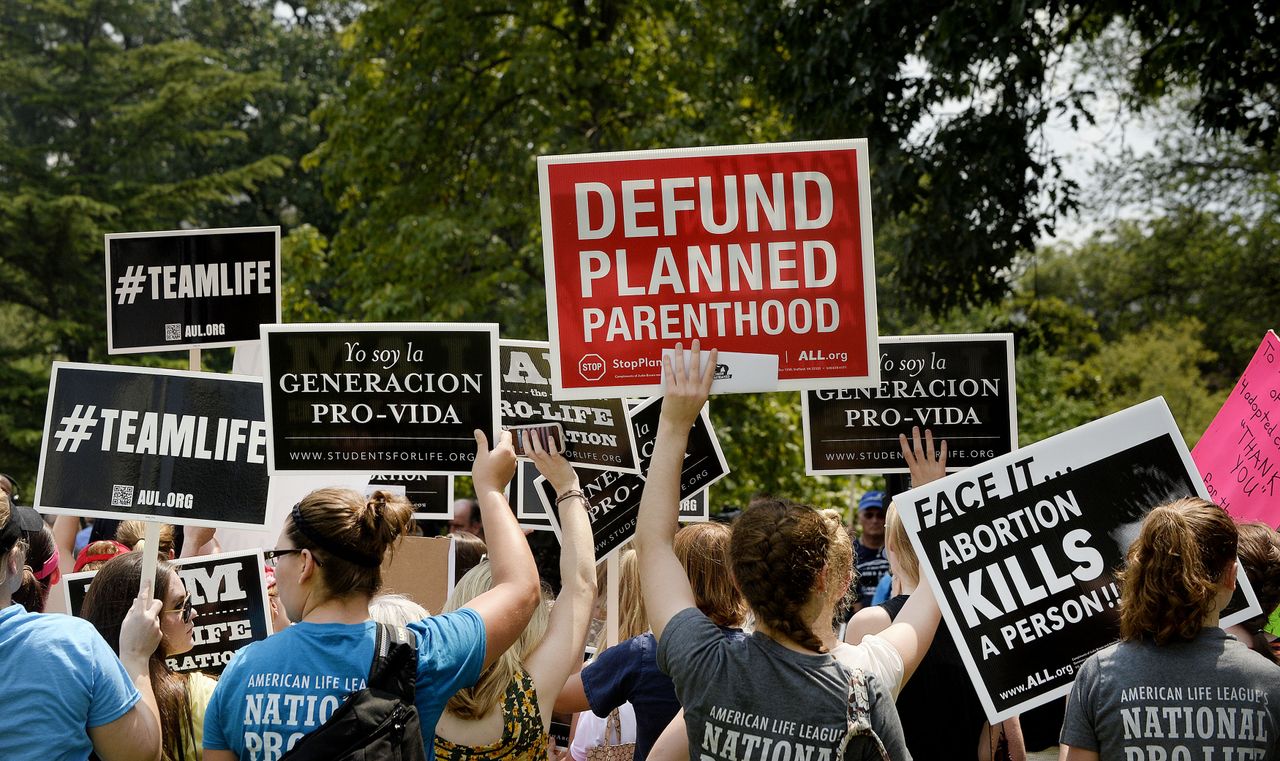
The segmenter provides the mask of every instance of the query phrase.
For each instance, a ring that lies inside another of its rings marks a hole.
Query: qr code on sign
[[[165,325],[165,341],[177,341],[182,339],[182,323],[170,323]]]
[[[133,507],[134,495],[135,487],[131,485],[113,485],[111,499],[110,503],[112,507]]]

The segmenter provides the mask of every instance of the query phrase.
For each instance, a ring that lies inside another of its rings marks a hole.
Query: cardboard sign
[[[506,427],[554,422],[562,424],[566,446],[565,457],[571,463],[600,469],[639,473],[638,458],[625,405],[621,399],[581,400],[571,404],[552,400],[550,351],[548,342],[501,340],[500,344],[502,425]]]
[[[1089,655],[1117,639],[1119,588],[1115,573],[1148,511],[1181,496],[1208,496],[1163,398],[1152,400],[899,495],[895,499],[925,574],[939,599],[944,618],[992,724],[1067,694],[1079,666]],[[1242,572],[1239,586],[1251,606],[1223,618],[1223,627],[1259,611]]]
[[[713,393],[867,386],[877,384],[877,323],[866,140],[827,141],[539,157],[538,164],[554,395],[559,399],[649,395],[661,391],[661,351],[697,339],[721,352]]]
[[[280,321],[280,227],[238,228],[110,234],[105,236],[108,353],[113,354],[165,351],[195,347],[226,347],[238,342],[258,340],[260,324]]]
[[[404,536],[382,564],[383,586],[380,592],[404,594],[434,614],[440,613],[454,584],[454,556],[451,539],[447,537],[426,537]]]
[[[1193,449],[1192,454],[1211,497],[1238,521],[1261,521],[1273,527],[1280,527],[1280,341],[1274,331],[1268,331],[1254,356],[1223,406]]]
[[[413,518],[421,520],[450,520],[453,516],[454,485],[452,476],[392,475],[374,475],[369,478],[369,489],[386,488],[404,496],[413,504]]]
[[[267,428],[262,402],[261,382],[255,378],[171,370],[54,362],[52,370],[34,507],[45,513],[128,519],[156,518],[182,525],[257,528],[265,526],[268,482],[266,463]]]
[[[941,335],[880,338],[880,384],[874,388],[806,391],[803,396],[806,473],[816,475],[909,472],[898,444],[898,434],[910,435],[912,426],[931,429],[935,438],[948,440],[948,470],[960,470],[1017,449],[1017,416],[1012,333],[984,335]]]
[[[410,323],[375,323],[367,324],[311,324],[262,326],[262,339],[266,349],[264,383],[267,417],[272,435],[267,451],[270,473],[316,474],[385,472],[420,475],[468,475],[476,450],[473,429],[485,431],[492,445],[498,430],[497,325],[491,324]]]
[[[200,671],[212,676],[220,674],[235,652],[252,642],[264,639],[271,634],[271,619],[261,550],[185,558],[172,561],[190,596],[194,610],[194,646],[192,650],[165,658],[171,669],[180,672]],[[72,615],[81,615],[84,599],[97,571],[69,574],[64,577],[67,609]]]
[[[597,561],[618,550],[634,536],[642,494],[646,476],[575,468],[583,491],[591,504],[590,515]],[[680,481],[681,510],[688,520],[701,520],[703,506],[693,497],[728,474],[729,470],[710,422],[708,411],[705,405],[690,433]],[[657,432],[657,423],[661,407],[661,397],[655,397],[633,408],[632,423],[641,455],[643,471],[647,474]],[[555,489],[542,477],[536,482],[546,511],[558,536],[562,539]]]

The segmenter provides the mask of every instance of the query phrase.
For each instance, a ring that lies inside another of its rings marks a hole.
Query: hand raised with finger
[[[905,434],[900,434],[899,439],[901,450],[910,470],[912,486],[919,486],[946,476],[947,442],[942,440],[936,457],[932,431],[926,428],[924,441],[922,445],[919,426],[913,426],[910,444]]]
[[[682,343],[677,343],[671,356],[663,358],[665,383],[660,419],[686,429],[692,426],[709,396],[718,354],[713,348],[705,358],[701,353],[699,342],[696,338],[692,344],[689,361],[685,361]]]
[[[516,458],[512,444],[510,431],[503,431],[494,449],[490,452],[487,437],[483,431],[477,429],[473,432],[477,443],[477,451],[472,470],[473,483],[477,494],[490,491],[503,492],[514,474],[516,467]]]
[[[555,489],[557,494],[563,494],[568,491],[579,488],[579,481],[576,473],[568,461],[562,454],[555,452],[549,452],[543,448],[540,438],[528,431],[522,431],[524,449],[539,471]]]

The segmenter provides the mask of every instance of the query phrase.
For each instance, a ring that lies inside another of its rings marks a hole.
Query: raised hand
[[[677,343],[671,356],[663,358],[666,383],[663,398],[660,420],[689,429],[695,421],[709,395],[718,353],[713,348],[704,362],[700,350],[699,342],[696,338],[692,344],[689,360],[686,365],[682,343]]]
[[[931,430],[925,429],[924,444],[922,446],[919,426],[913,426],[910,446],[906,434],[900,434],[899,441],[902,452],[909,468],[913,487],[922,485],[941,478],[946,475],[947,444],[945,440],[941,441],[939,454],[935,457],[934,439]]]
[[[477,496],[483,491],[503,492],[516,471],[516,458],[512,444],[510,431],[503,431],[494,449],[490,452],[487,437],[483,431],[477,429],[473,432],[477,443],[477,451],[472,470],[473,483]]]
[[[568,491],[579,488],[578,477],[570,464],[562,454],[554,452],[549,452],[543,448],[539,437],[533,435],[528,431],[521,432],[524,449],[539,471],[555,489],[558,494],[563,494]]]

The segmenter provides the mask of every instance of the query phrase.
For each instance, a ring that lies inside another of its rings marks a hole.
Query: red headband
[[[119,542],[112,541],[112,544],[116,547],[116,551],[111,553],[88,554],[89,547],[87,546],[79,553],[74,566],[74,572],[80,572],[86,564],[94,562],[107,561],[117,556],[132,551],[127,546]]]

